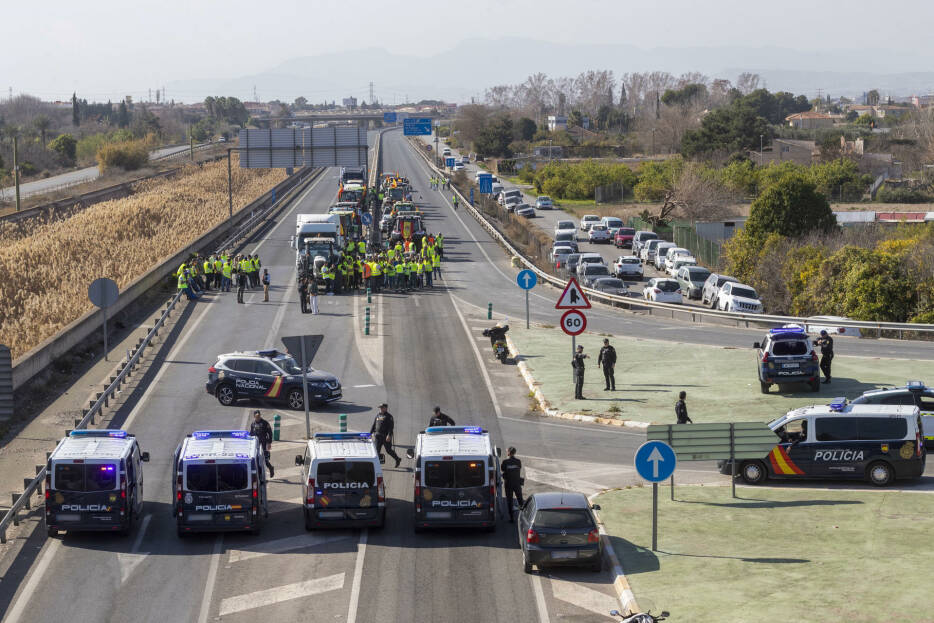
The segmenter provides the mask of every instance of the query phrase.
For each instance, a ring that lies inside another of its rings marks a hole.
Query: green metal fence
[[[712,270],[718,269],[720,265],[721,245],[720,241],[712,241],[698,235],[691,224],[674,224],[673,235],[673,242],[679,246],[690,250],[700,264]]]

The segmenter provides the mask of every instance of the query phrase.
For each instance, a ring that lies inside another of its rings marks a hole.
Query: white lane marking
[[[583,425],[579,426],[569,425],[540,421],[509,417],[502,417],[502,419],[521,423],[539,426],[547,426],[563,428],[581,431],[587,431],[601,435],[609,433],[612,434],[632,436],[645,437],[645,432],[636,433],[617,430],[608,426],[602,426],[598,428]]]
[[[313,547],[327,543],[349,539],[352,535],[339,533],[323,535],[301,535],[273,540],[259,543],[247,550],[231,549],[228,553],[228,563],[234,563],[274,554],[282,553],[305,548]]]
[[[563,473],[548,472],[542,471],[529,467],[525,467],[526,478],[543,484],[554,484],[557,480],[559,485],[565,489],[585,492],[589,495],[606,489],[608,486],[586,480],[568,477]]]
[[[364,329],[359,320],[360,316],[360,295],[353,295],[354,341],[365,367],[375,384],[379,386],[383,386],[383,358],[384,348],[382,331],[379,330],[378,324],[371,319],[371,336],[363,336]],[[377,318],[382,318],[382,298],[381,294],[376,294]]]
[[[221,556],[222,546],[223,534],[217,534],[213,548],[208,572],[198,618],[198,623],[206,623],[208,618],[218,569]]]
[[[17,596],[4,621],[6,623],[18,623],[31,597],[38,593],[38,587],[50,565],[53,558],[61,547],[61,540],[57,538],[51,538],[46,541],[46,546],[30,577]]]
[[[416,307],[420,307],[419,297],[417,296],[413,299]]]
[[[550,620],[543,592],[541,578],[541,572],[529,575],[530,580],[535,598],[536,607],[538,612],[540,623],[550,623]]]
[[[357,558],[355,563],[354,574],[352,581],[351,592],[347,619],[347,623],[356,623],[362,577],[362,573],[367,542],[368,530],[364,528],[360,534],[358,546]]]
[[[332,576],[290,584],[223,599],[220,605],[219,616],[223,616],[270,605],[339,589],[343,587],[345,574],[341,573]]]
[[[139,564],[149,555],[149,552],[138,552],[146,531],[152,518],[151,514],[146,514],[141,521],[134,543],[129,553],[118,553],[118,560],[121,572],[121,585],[124,584]]]
[[[363,388],[376,387],[376,385],[374,384],[361,384],[357,385],[354,385],[351,387],[356,388]]]
[[[595,590],[583,585],[570,581],[548,576],[552,586],[553,594],[555,598],[572,604],[578,607],[599,615],[608,616],[609,610],[618,609],[618,603],[615,597]]]

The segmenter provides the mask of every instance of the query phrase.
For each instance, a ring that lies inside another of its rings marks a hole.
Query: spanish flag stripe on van
[[[272,386],[269,390],[265,395],[265,397],[273,398],[277,398],[281,390],[282,384],[282,377],[277,377],[274,382]]]
[[[781,446],[777,446],[769,453],[769,457],[774,473],[781,475],[803,475],[804,473],[790,458],[787,453],[786,449]]]

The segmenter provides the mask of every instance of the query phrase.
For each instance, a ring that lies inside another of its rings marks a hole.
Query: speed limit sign
[[[576,336],[582,333],[586,328],[587,322],[586,317],[580,310],[573,309],[564,313],[560,322],[562,330],[567,334],[571,336]]]

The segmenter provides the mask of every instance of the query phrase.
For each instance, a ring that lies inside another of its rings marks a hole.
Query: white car
[[[465,165],[462,163],[459,162],[455,163],[452,170],[455,172],[460,171],[465,169]]]
[[[655,256],[653,262],[656,269],[660,271],[664,271],[665,267],[666,254],[669,249],[677,247],[676,243],[664,241],[657,244],[655,248]]]
[[[648,284],[643,290],[643,298],[650,301],[667,303],[680,304],[683,302],[679,283],[676,280],[668,278],[654,278],[649,280]]]
[[[697,260],[693,256],[677,255],[670,263],[670,267],[668,270],[669,275],[676,277],[680,268],[684,266],[697,266]]]
[[[643,277],[643,269],[642,264],[639,258],[631,256],[619,256],[613,264],[616,276],[620,278],[627,277],[636,277],[640,279]]]
[[[763,312],[763,305],[754,288],[744,284],[732,282],[728,282],[723,284],[717,296],[717,306],[719,310],[724,311],[758,314]]]
[[[584,215],[581,220],[579,227],[581,231],[589,231],[589,229],[592,225],[600,222],[601,217],[597,215]]]
[[[598,264],[592,263],[583,265],[583,269],[580,273],[579,280],[581,285],[585,287],[593,287],[595,280],[602,278],[612,277],[607,266],[603,264]]]
[[[672,247],[667,249],[662,264],[662,268],[666,273],[671,274],[671,269],[673,261],[679,256],[691,256],[691,252],[687,249],[679,247]]]
[[[590,243],[607,243],[611,242],[611,237],[607,227],[598,223],[594,223],[590,228],[588,234],[588,239]]]
[[[851,337],[861,337],[860,329],[856,327],[842,327],[837,323],[851,321],[847,318],[838,316],[815,316],[807,318],[807,323],[806,330],[808,333],[819,334],[823,329],[832,335],[837,335]]]
[[[606,264],[602,256],[597,253],[589,252],[580,254],[579,262],[577,268],[578,276],[582,273],[582,268],[589,264],[595,264],[606,265]]]
[[[556,264],[560,261],[566,260],[568,254],[569,255],[575,251],[570,247],[564,246],[555,246],[551,254],[551,263]]]
[[[569,220],[559,220],[555,227],[555,235],[556,235],[562,232],[571,231],[576,235],[577,227],[573,221]]]

